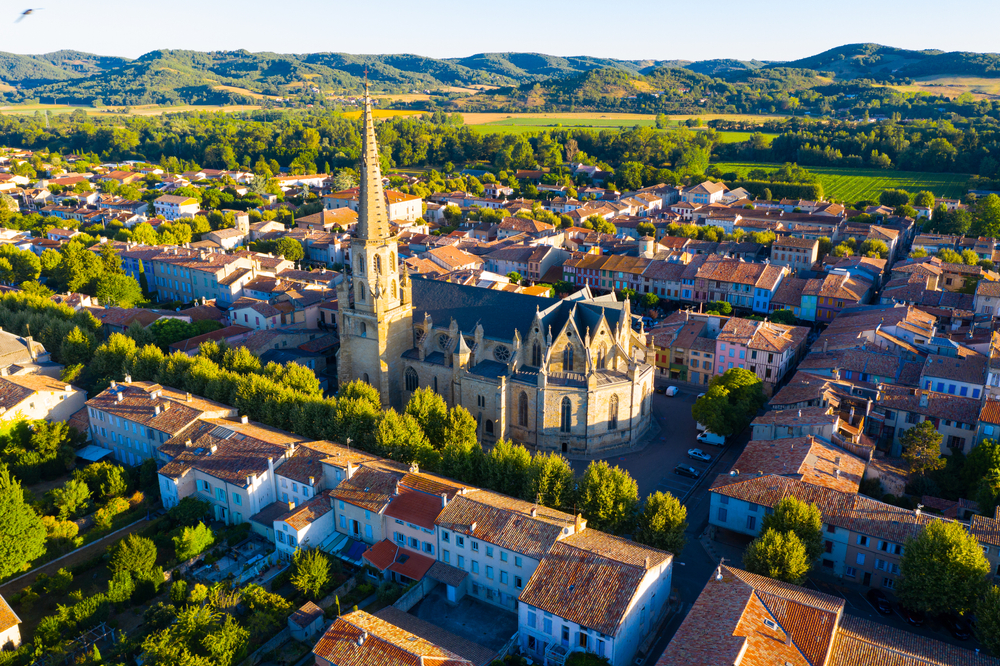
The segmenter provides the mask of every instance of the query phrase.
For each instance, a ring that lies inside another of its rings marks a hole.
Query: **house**
[[[200,208],[200,203],[195,199],[190,197],[171,195],[164,195],[154,200],[154,215],[161,216],[168,221],[172,221],[182,217],[192,217],[197,213]]]
[[[584,530],[556,542],[539,565],[519,598],[518,608],[519,640],[522,653],[539,663],[562,663],[569,653],[580,651],[606,658],[611,666],[631,665],[640,645],[661,621],[667,611],[672,574],[673,554],[593,530]]]
[[[7,374],[0,369],[0,424],[23,420],[67,421],[75,413],[84,407],[86,400],[86,392],[60,380],[44,375],[36,374]]]
[[[1000,313],[1000,282],[995,281],[979,280],[974,296],[973,307],[975,313],[993,316]]]
[[[96,445],[113,451],[115,459],[133,466],[148,458],[155,458],[158,449],[200,418],[223,418],[237,415],[235,408],[148,382],[133,382],[129,376],[122,385],[114,382],[109,388],[86,402],[90,422],[91,436]]]
[[[42,344],[36,341],[30,336],[19,336],[0,329],[0,371],[5,370],[10,374],[19,374],[26,369],[57,378],[64,367],[51,361],[51,355]]]
[[[818,259],[819,241],[815,240],[790,236],[783,236],[776,239],[772,246],[770,259],[772,263],[789,267],[791,271],[795,272],[801,269],[809,270]]]
[[[245,244],[248,240],[248,235],[241,230],[234,228],[215,230],[204,235],[205,238],[214,242],[224,249],[229,250]]]
[[[884,384],[879,387],[876,403],[872,410],[882,419],[869,419],[866,434],[875,439],[894,456],[900,455],[902,450],[900,438],[906,431],[924,420],[931,421],[942,436],[941,448],[942,454],[947,455],[955,449],[967,454],[971,451],[975,438],[976,425],[981,411],[979,398],[971,398],[894,385]]]
[[[309,641],[323,630],[325,619],[324,610],[311,601],[307,602],[288,618],[288,627],[293,639],[302,642]]]
[[[979,541],[990,564],[991,576],[994,584],[997,584],[1000,577],[1000,507],[996,507],[993,516],[972,515],[969,530],[971,535]]]
[[[809,588],[789,584],[721,564],[710,579],[659,659],[656,666],[750,666],[756,664],[782,664],[786,666],[871,666],[892,664],[898,666],[928,666],[942,664],[961,664],[965,666],[996,666],[1000,661],[956,646],[846,613],[844,598],[820,593]]]
[[[448,650],[380,618],[361,611],[354,611],[336,618],[312,650],[317,666],[480,666]]]
[[[550,236],[555,234],[555,228],[550,224],[527,218],[517,217],[507,217],[500,222],[497,232],[497,237],[499,241],[509,237],[518,235],[523,233],[533,237],[543,237]]]
[[[710,181],[705,181],[697,185],[684,189],[681,195],[681,200],[688,203],[705,205],[717,203],[724,197],[726,191],[726,187],[724,183],[714,183]]]
[[[0,595],[0,649],[5,651],[19,648],[21,642],[21,638],[19,630],[20,619],[13,610],[7,601]]]
[[[80,231],[71,229],[53,228],[47,232],[46,237],[50,240],[61,242],[66,242],[70,240],[74,237],[80,235]]]
[[[979,398],[985,388],[987,358],[978,354],[955,357],[929,354],[920,376],[920,385],[927,391]]]
[[[786,438],[797,438],[811,435],[830,441],[837,432],[840,420],[839,415],[827,407],[811,407],[806,409],[769,411],[755,418],[751,424],[753,440],[769,441]]]
[[[224,343],[231,347],[236,346],[254,329],[238,325],[231,325],[217,330],[173,343],[169,347],[171,352],[179,351],[190,356],[197,356],[202,342],[210,342]]]
[[[172,508],[184,497],[193,496],[209,503],[212,519],[232,525],[241,523],[275,503],[274,468],[288,458],[302,438],[249,421],[246,416],[237,419],[228,415],[222,417],[206,416],[189,423],[159,447],[157,460],[165,463],[158,470],[160,493],[164,508]]]
[[[413,221],[421,217],[423,201],[421,197],[392,190],[385,190],[384,196],[389,220],[398,220]],[[333,210],[346,207],[356,212],[359,210],[360,188],[355,187],[350,189],[322,196],[324,209]]]
[[[278,555],[290,560],[298,549],[308,549],[317,548],[334,530],[334,515],[328,492],[324,492],[299,505],[291,501],[284,503],[288,510],[274,519],[273,527]]]

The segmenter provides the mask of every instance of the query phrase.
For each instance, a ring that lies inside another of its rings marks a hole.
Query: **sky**
[[[585,55],[635,60],[702,59],[793,60],[848,43],[875,42],[900,48],[1000,52],[996,27],[1000,19],[1000,3],[995,0],[852,0],[714,0],[702,3],[673,0],[508,0],[499,3],[465,0],[418,2],[411,0],[299,0],[291,3],[268,0],[176,0],[168,3],[145,0],[46,0],[35,13],[13,23],[32,0],[13,4],[8,0],[0,5],[0,32],[0,51],[31,54],[67,49],[134,58],[156,49],[271,51],[281,53],[335,52],[376,54],[409,53],[438,58],[461,57],[486,52],[536,52],[562,56]]]

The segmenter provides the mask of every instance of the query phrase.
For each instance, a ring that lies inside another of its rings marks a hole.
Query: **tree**
[[[571,506],[575,480],[575,475],[568,461],[558,453],[546,453],[537,451],[532,458],[525,499],[538,501],[542,505],[554,508],[565,508]]]
[[[638,487],[634,479],[624,470],[616,466],[612,468],[606,461],[591,461],[579,482],[579,502],[581,511],[588,521],[588,526],[600,530],[618,534],[627,532],[633,523],[635,509],[638,501]]]
[[[909,255],[909,257],[914,259],[927,257],[928,253],[925,247],[921,246],[917,246]]]
[[[207,515],[211,506],[209,502],[198,499],[193,496],[188,496],[180,500],[177,505],[168,510],[167,515],[175,524],[185,526],[192,526],[201,522]]]
[[[512,271],[507,274],[508,279],[515,284],[520,284],[522,280],[522,276],[516,271]]]
[[[115,573],[122,571],[128,572],[136,577],[146,574],[155,566],[157,555],[157,549],[152,540],[135,534],[130,534],[118,543],[111,556],[109,567]]]
[[[936,429],[932,421],[924,421],[906,431],[899,439],[903,447],[903,458],[909,462],[911,476],[918,475],[924,475],[930,472],[944,468],[947,462],[941,455],[941,445],[943,437]]]
[[[729,315],[733,312],[732,305],[726,301],[711,301],[706,304],[706,312],[713,313],[717,313],[723,315]]]
[[[672,494],[658,491],[648,497],[646,503],[638,517],[635,538],[637,542],[667,551],[677,556],[683,549],[686,541],[685,532],[687,527],[686,508]]]
[[[956,264],[962,264],[964,263],[961,255],[957,252],[949,248],[942,248],[937,254],[937,256],[942,262]]]
[[[883,241],[875,239],[870,239],[862,243],[859,249],[859,254],[866,256],[870,256],[877,253],[877,257],[884,259],[888,257],[889,249],[886,243]]]
[[[977,621],[976,630],[977,637],[994,656],[1000,656],[1000,587],[992,584],[976,607],[976,617]]]
[[[302,244],[296,239],[288,237],[283,237],[275,243],[274,250],[275,254],[283,256],[286,259],[292,262],[302,260],[305,254]]]
[[[45,553],[46,530],[41,519],[30,505],[25,502],[20,482],[12,478],[6,465],[0,464],[0,578],[5,578],[24,569],[29,563]]]
[[[971,266],[976,266],[979,262],[979,258],[975,251],[968,249],[964,249],[961,254],[962,259],[964,264]]]
[[[63,486],[52,491],[54,505],[59,509],[59,518],[63,520],[74,518],[83,513],[89,504],[91,494],[88,485],[81,481],[70,478]]]
[[[293,557],[294,572],[291,581],[295,588],[304,594],[317,598],[320,592],[330,579],[330,561],[322,551],[316,550],[307,550],[297,549]]]
[[[741,431],[763,405],[765,401],[761,380],[752,372],[739,368],[733,368],[718,376],[713,377],[704,396],[697,399],[692,409],[692,416],[714,433],[725,436]]]
[[[920,191],[913,197],[913,205],[915,206],[927,208],[933,208],[935,204],[935,198],[933,193],[929,191]]]
[[[128,479],[125,470],[117,464],[101,461],[76,470],[73,474],[73,478],[85,482],[97,500],[124,495],[128,489]]]
[[[641,303],[642,303],[642,306],[648,309],[655,308],[659,304],[660,298],[655,294],[650,292],[643,295]]]
[[[415,389],[406,407],[405,413],[415,418],[435,449],[440,449],[445,443],[445,433],[448,421],[448,409],[443,397],[435,392],[429,387]]]
[[[822,515],[817,505],[807,503],[794,497],[788,497],[781,500],[774,508],[773,513],[764,517],[761,524],[761,531],[773,529],[779,532],[793,532],[804,545],[810,563],[815,562],[823,551],[822,522]]]
[[[971,233],[977,236],[994,237],[1000,236],[1000,198],[995,194],[991,194],[977,201],[975,207],[973,214],[973,221]]]
[[[215,539],[211,529],[203,523],[199,522],[195,527],[184,527],[180,535],[173,537],[173,541],[178,561],[184,562],[194,557],[202,552],[214,543]]]
[[[773,529],[765,531],[748,546],[743,557],[743,567],[749,572],[797,585],[802,583],[811,566],[805,546],[794,532],[783,533]]]
[[[879,196],[879,203],[883,206],[894,208],[903,205],[908,205],[910,202],[910,196],[907,191],[898,189],[889,189],[882,192]]]
[[[130,276],[123,274],[105,274],[97,280],[95,295],[103,306],[115,306],[125,308],[131,308],[144,300],[142,290],[138,282]]]
[[[831,254],[836,257],[849,257],[853,255],[853,250],[850,246],[845,243],[841,243],[832,249]]]
[[[776,323],[786,325],[795,325],[797,318],[792,310],[783,309],[772,312],[769,316],[770,321]]]
[[[80,363],[86,363],[90,361],[92,357],[92,350],[96,342],[94,336],[88,332],[84,332],[79,326],[75,326],[64,338],[60,347],[60,360],[67,365],[74,365]]]
[[[963,613],[972,609],[976,601],[986,588],[986,577],[991,568],[978,542],[961,523],[933,520],[915,537],[906,542],[900,565],[901,575],[896,588],[899,598],[907,608],[935,614],[949,612]]]

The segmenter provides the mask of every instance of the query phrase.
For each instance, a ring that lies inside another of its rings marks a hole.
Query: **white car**
[[[669,386],[666,388],[665,395],[672,397],[675,396],[678,392],[678,387],[674,386]]]
[[[712,458],[711,455],[705,453],[698,448],[688,450],[687,455],[691,458],[707,462],[710,462]]]
[[[706,395],[706,393],[701,393],[697,396],[696,400]]]

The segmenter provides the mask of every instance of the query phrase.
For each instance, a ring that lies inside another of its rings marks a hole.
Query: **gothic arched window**
[[[485,430],[486,434],[490,435],[494,435],[494,425],[492,420],[487,419],[485,422]]]
[[[419,380],[418,375],[414,368],[410,367],[405,371],[405,386],[407,391],[415,391],[419,385]]]
[[[571,419],[572,407],[570,399],[568,397],[564,397],[561,404],[561,418],[560,431],[566,433],[570,432],[571,426]]]
[[[523,390],[520,394],[518,401],[518,425],[526,427],[528,424],[528,399],[526,394]]]
[[[359,328],[358,326],[359,336],[362,337],[366,337],[367,327],[366,328],[366,323],[362,321],[363,322],[359,322]]]
[[[373,263],[375,274],[380,275],[382,274],[382,268],[381,257],[376,254],[373,259]]]
[[[598,361],[597,365],[601,369],[607,369],[607,348],[604,346],[602,346],[599,352]]]
[[[618,423],[619,400],[617,395],[612,395],[609,403],[609,407],[608,430],[610,431],[617,430]]]
[[[364,284],[359,282],[358,287],[357,296],[359,302],[365,302],[366,298],[366,292]]]
[[[564,372],[573,372],[574,370],[573,351],[572,347],[568,346],[564,348],[563,357],[563,368]]]
[[[531,365],[536,367],[540,367],[542,363],[541,348],[538,342],[534,342],[532,349],[532,358]]]
[[[394,279],[391,283],[391,297],[394,299],[398,298],[397,297],[397,287],[396,282]]]

